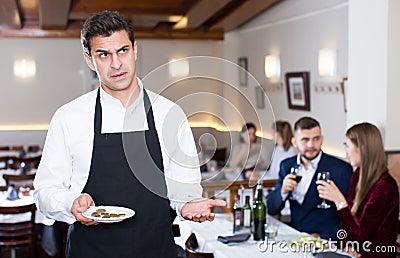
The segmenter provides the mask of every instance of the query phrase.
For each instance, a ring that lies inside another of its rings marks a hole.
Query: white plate
[[[135,212],[131,209],[125,207],[113,206],[91,206],[84,212],[82,214],[84,217],[92,219],[98,222],[107,223],[116,223],[134,216]],[[103,209],[107,210],[104,212],[111,214],[126,214],[123,216],[117,217],[103,218],[103,216],[99,217],[92,216],[92,213],[97,211],[99,209]]]

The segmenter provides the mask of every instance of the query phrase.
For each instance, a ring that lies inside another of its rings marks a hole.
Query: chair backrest
[[[41,155],[38,156],[26,158],[14,157],[9,158],[10,163],[9,161],[8,167],[12,169],[19,169],[23,167],[23,166],[29,170],[30,169],[37,169],[39,165],[41,159]]]
[[[8,165],[8,157],[0,157],[0,169],[7,169]]]
[[[29,145],[27,149],[28,152],[38,152],[40,150],[40,146],[38,145]]]
[[[8,146],[0,146],[0,150],[6,151],[10,150],[10,147]]]
[[[23,147],[22,145],[15,145],[11,147],[11,150],[16,151],[20,151],[24,148]]]
[[[185,249],[187,258],[214,258],[214,257],[213,253],[209,253],[201,252],[197,251],[197,250],[199,247],[197,239],[195,234],[193,232],[188,238],[185,243]]]
[[[14,223],[10,223],[0,222],[0,247],[5,247],[14,248],[23,245],[29,245],[30,258],[36,257],[35,242],[35,215],[36,207],[34,203],[29,205],[10,207],[0,207],[0,214],[19,214],[23,213],[30,212],[30,216],[29,220]]]
[[[8,186],[13,183],[18,190],[21,187],[28,187],[31,189],[33,189],[33,181],[35,177],[35,174],[29,174],[17,175],[3,174],[3,178],[5,179],[7,187]]]

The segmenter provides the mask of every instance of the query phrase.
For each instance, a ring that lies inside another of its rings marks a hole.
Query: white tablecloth
[[[231,214],[216,214],[216,219],[212,222],[208,222],[199,223],[186,220],[182,221],[177,217],[174,222],[175,224],[179,224],[181,235],[180,237],[175,237],[175,243],[185,249],[185,242],[191,233],[195,233],[199,243],[200,251],[213,253],[215,258],[244,258],[267,257],[313,257],[311,253],[301,253],[292,252],[289,247],[279,246],[270,242],[258,242],[253,240],[253,236],[252,235],[248,241],[231,245],[224,244],[216,239],[219,235],[224,236],[232,235],[233,223],[229,218]],[[279,227],[276,242],[284,243],[288,243],[299,239],[300,232],[279,221],[272,217],[268,216],[268,223],[278,225]],[[263,245],[258,245],[261,243],[265,243]]]
[[[34,203],[34,200],[32,195],[27,196],[23,196],[21,193],[19,195],[20,199],[12,201],[6,199],[7,195],[7,191],[3,191],[1,192],[0,193],[0,206],[9,207],[26,205]],[[26,212],[28,213],[20,214],[6,215],[0,214],[0,221],[5,222],[16,222],[20,221],[29,220],[30,218],[30,212]],[[35,216],[35,223],[39,223],[48,226],[54,225],[54,221],[45,217],[44,215],[37,210]],[[34,193],[31,190],[30,194]]]
[[[57,241],[55,238],[54,229],[53,225],[54,221],[45,217],[45,216],[36,209],[35,218],[35,223],[39,224],[43,224],[42,241],[42,247],[47,254],[52,257],[58,252]],[[20,193],[19,194],[20,199],[12,201],[6,199],[7,195],[7,191],[0,191],[0,206],[6,207],[10,207],[26,205],[34,203],[33,195],[32,189],[29,196],[25,196]],[[0,222],[14,222],[25,221],[30,220],[31,215],[30,211],[26,213],[18,214],[7,214],[9,215],[0,214]]]

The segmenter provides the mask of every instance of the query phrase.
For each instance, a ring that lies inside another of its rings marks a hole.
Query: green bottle
[[[251,227],[252,213],[250,203],[250,196],[246,196],[245,201],[245,205],[243,207],[243,225],[245,228],[249,228]]]
[[[261,182],[258,182],[256,190],[256,198],[253,205],[253,239],[257,241],[260,240],[265,240],[265,234],[266,212],[266,206],[263,200],[263,191],[262,187]]]

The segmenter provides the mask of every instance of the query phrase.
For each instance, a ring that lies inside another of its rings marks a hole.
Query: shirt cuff
[[[171,208],[175,210],[177,214],[177,215],[180,219],[182,221],[186,219],[182,217],[181,212],[181,211],[183,207],[186,203],[180,202],[171,201],[170,204]]]
[[[287,199],[288,195],[289,194],[282,194],[281,192],[281,197],[283,202],[284,201]]]

